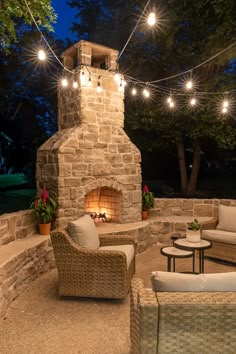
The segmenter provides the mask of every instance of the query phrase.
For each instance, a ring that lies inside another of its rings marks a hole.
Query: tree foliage
[[[9,50],[9,46],[17,40],[16,31],[18,24],[23,22],[27,25],[32,25],[32,18],[28,10],[25,1],[27,3],[38,25],[44,27],[49,30],[54,31],[51,25],[56,19],[56,15],[51,5],[51,0],[41,0],[37,1],[33,0],[0,0],[0,45],[3,50]]]

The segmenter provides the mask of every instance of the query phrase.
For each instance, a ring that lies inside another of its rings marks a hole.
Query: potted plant
[[[144,185],[142,193],[142,220],[146,220],[148,215],[148,211],[149,209],[154,207],[154,200],[153,193],[149,191],[149,190],[147,185]]]
[[[191,222],[188,226],[187,233],[186,237],[187,241],[192,242],[199,242],[201,239],[201,225],[197,219],[195,218],[193,222]]]
[[[38,222],[39,227],[39,231],[41,235],[47,235],[50,233],[52,220],[53,221],[54,220],[56,216],[56,212],[58,208],[58,201],[53,198],[49,197],[49,195],[45,187],[45,185],[42,191],[41,196],[41,197],[37,196],[35,197],[33,202],[31,204],[31,208],[33,209]]]

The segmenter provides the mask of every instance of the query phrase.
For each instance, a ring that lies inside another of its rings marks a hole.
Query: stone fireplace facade
[[[70,84],[66,88],[58,87],[58,131],[39,148],[37,155],[37,186],[39,190],[45,185],[51,195],[58,198],[59,204],[57,227],[65,227],[70,220],[74,220],[85,213],[105,212],[109,220],[121,223],[137,221],[141,220],[141,169],[140,165],[141,159],[139,150],[130,140],[123,129],[124,123],[124,91],[114,79],[114,73],[117,68],[118,51],[86,41],[80,41],[63,53],[64,67],[74,72],[72,74],[65,69],[63,75],[68,78]],[[72,87],[72,82],[75,78],[79,84],[78,90]],[[97,82],[101,84],[102,92],[97,92]],[[87,85],[80,78],[86,77]]]

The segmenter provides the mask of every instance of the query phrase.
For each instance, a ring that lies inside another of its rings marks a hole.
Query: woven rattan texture
[[[51,233],[51,238],[58,272],[59,282],[59,296],[66,296],[92,297],[101,298],[105,298],[124,299],[129,291],[131,280],[135,270],[135,256],[128,269],[127,268],[126,257],[124,253],[119,251],[109,251],[89,250],[82,248],[70,238],[66,231],[55,231]],[[101,245],[124,244],[124,237],[123,235],[119,244],[119,236],[106,237],[111,241],[101,242]]]
[[[236,263],[236,245],[234,244],[222,243],[224,242],[211,241],[212,245],[213,246],[209,249],[205,250],[205,256],[206,256],[222,260]],[[215,229],[218,222],[218,218],[215,218],[202,224],[202,230],[213,229]]]
[[[131,325],[131,332],[132,354],[144,353],[151,354],[158,353],[165,354],[174,353],[181,354],[185,353],[192,354],[211,354],[236,353],[236,292],[202,292],[198,293],[190,292],[168,292],[156,293],[152,292],[156,296],[156,307],[158,304],[158,316],[149,312],[149,307],[153,306],[153,311],[155,314],[155,299],[153,305],[150,295],[150,290],[141,288],[138,280],[132,281],[132,293],[138,292],[136,308],[140,308],[140,312],[136,311],[136,323],[139,323],[139,337],[133,328],[135,327]],[[153,326],[149,321],[157,321],[157,329],[154,344],[153,337],[154,333]],[[135,308],[131,303],[131,315]],[[147,307],[147,311],[144,312],[143,307]],[[139,288],[136,287],[139,283]]]

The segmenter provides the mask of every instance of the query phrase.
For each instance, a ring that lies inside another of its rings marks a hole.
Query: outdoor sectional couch
[[[131,343],[131,354],[154,354],[158,353],[163,354],[171,353],[180,354],[186,353],[191,354],[209,354],[236,353],[236,292],[156,292],[151,289],[145,288],[141,279],[135,278],[132,280],[131,293],[130,329]]]
[[[236,263],[236,207],[221,205],[219,205],[218,217],[211,220],[202,224],[202,232],[201,237],[206,240],[210,241],[212,244],[212,248],[205,250],[205,256]]]

